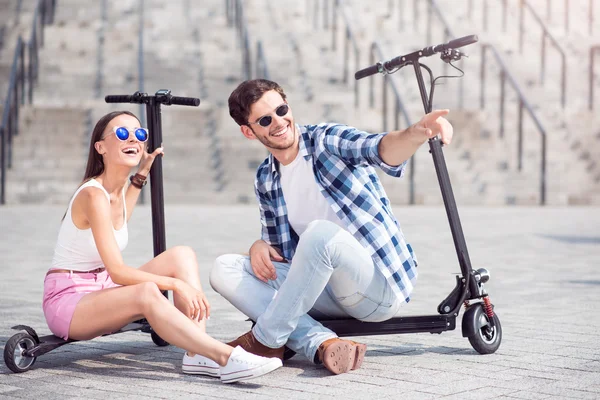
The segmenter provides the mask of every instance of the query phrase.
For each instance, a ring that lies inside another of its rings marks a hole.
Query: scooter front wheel
[[[493,316],[493,328],[490,323],[490,319],[480,304],[477,304],[467,311],[463,318],[463,335],[468,337],[469,342],[476,351],[481,354],[491,354],[497,351],[501,343],[502,337],[502,329],[500,321],[496,312]]]
[[[36,346],[37,343],[33,337],[27,333],[22,332],[14,335],[8,340],[4,348],[4,359],[5,363],[10,370],[16,373],[20,373],[28,371],[32,367],[36,360],[36,357],[33,357],[24,355],[25,351],[29,350]]]

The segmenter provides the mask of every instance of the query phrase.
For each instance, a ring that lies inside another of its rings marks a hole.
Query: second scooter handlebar
[[[477,35],[471,35],[451,40],[447,43],[427,47],[412,53],[394,58],[385,62],[381,62],[360,70],[355,73],[355,79],[357,80],[379,73],[385,73],[390,71],[397,67],[403,66],[408,61],[417,58],[430,56],[434,54],[446,51],[450,49],[455,49],[472,44],[478,41]]]

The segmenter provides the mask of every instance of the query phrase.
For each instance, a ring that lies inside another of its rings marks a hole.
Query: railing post
[[[354,79],[354,86],[355,104],[355,108],[359,108],[359,91],[358,80]],[[360,64],[360,54],[357,48],[355,48],[355,68],[358,69]]]
[[[471,21],[472,17],[473,3],[473,0],[468,0],[468,17]]]
[[[5,197],[5,192],[6,170],[6,130],[4,126],[0,126],[0,174],[1,172],[0,181],[0,204],[6,204]]]
[[[21,100],[21,104],[24,105],[26,96],[25,93],[25,83],[26,79],[25,70],[25,48],[24,43],[20,37],[19,38],[19,43],[20,53],[19,58],[20,56],[20,80]]]
[[[569,31],[569,0],[565,0],[564,14],[565,22],[565,32],[568,33]]]
[[[413,0],[413,28],[414,28],[416,32],[419,25],[418,22],[419,16],[419,12],[417,4],[418,4],[418,0]]]
[[[14,126],[12,105],[9,100],[8,102],[7,100],[8,108],[9,108],[8,115],[9,115],[7,125],[7,131],[8,135],[7,140],[8,160],[7,164],[8,168],[12,168],[12,137]]]
[[[40,10],[40,14],[38,14],[38,18],[40,41],[39,46],[43,48],[44,42],[44,26],[46,15],[46,9],[45,4],[47,3],[43,0],[41,0],[38,2]]]
[[[487,46],[485,44],[481,46],[482,52],[481,62],[480,67],[480,85],[481,83],[480,90],[480,109],[485,109],[485,75],[486,53],[486,48]]]
[[[334,51],[336,50],[337,32],[338,25],[337,20],[339,9],[339,4],[340,0],[334,0],[333,10],[332,15],[333,20],[332,21],[332,50]]]
[[[540,193],[540,201],[541,205],[546,205],[546,136],[545,132],[542,132],[542,147],[541,162]]]
[[[525,0],[518,0],[520,1],[519,14],[519,53],[522,54],[523,50],[524,27],[524,14]]]
[[[566,62],[566,58],[564,54],[562,54],[562,65],[561,86],[561,103],[563,110],[566,106],[566,81],[567,73],[566,69],[567,67]]]
[[[426,42],[429,46],[432,42],[432,18],[433,8],[432,1],[430,0],[427,3],[427,17],[426,38]]]
[[[459,82],[459,96],[458,107],[459,109],[463,109],[464,107],[464,79],[460,79]]]
[[[507,0],[503,0],[503,15],[502,20],[503,32],[506,33],[507,29],[507,9],[508,7]]]
[[[369,107],[372,109],[374,106],[374,81],[373,77],[369,77]],[[374,52],[376,44],[374,43],[373,43],[370,50],[369,64],[373,65],[375,61],[374,60]]]
[[[594,5],[594,0],[589,0],[589,5],[588,10],[589,8],[588,15],[588,27],[589,35],[592,35],[593,33],[593,25],[594,15],[593,17],[594,10],[593,3]]]
[[[547,0],[546,9],[546,20],[550,22],[551,20],[551,0]]]
[[[28,96],[29,104],[32,104],[33,98],[33,79],[34,81],[33,72],[33,44],[31,40],[28,44],[29,49],[28,54],[29,58],[28,71]]]
[[[594,107],[594,68],[594,59],[596,50],[600,49],[600,45],[595,47],[591,47],[589,53],[590,57],[589,68],[589,101],[588,99],[589,105],[589,110],[592,111]]]
[[[486,33],[488,30],[488,2],[487,0],[483,0],[482,17],[483,25],[483,29]]]
[[[343,61],[344,65],[343,72],[343,83],[346,84],[348,83],[348,67],[349,49],[350,39],[349,41],[350,33],[349,28],[347,25],[345,28],[345,35],[344,48]]]
[[[387,133],[387,91],[386,89],[387,85],[387,81],[390,77],[388,75],[384,75],[383,84],[383,98],[382,96],[383,111],[382,116],[383,114],[383,127],[382,131]]]
[[[518,150],[517,148],[518,154],[518,170],[521,171],[522,169],[522,164],[523,142],[523,102],[521,98],[519,101],[518,125]]]
[[[504,119],[505,115],[505,82],[506,78],[504,70],[501,70],[500,75],[500,137],[503,138],[504,136],[504,131],[505,123]]]
[[[541,61],[540,76],[540,80],[541,84],[545,84],[545,75],[546,53],[546,33],[543,29],[542,31],[542,35],[541,52]]]
[[[404,0],[399,0],[398,7],[398,15],[399,31],[404,31]]]

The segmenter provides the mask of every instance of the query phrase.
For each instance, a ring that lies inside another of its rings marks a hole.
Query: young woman
[[[107,114],[97,122],[92,135],[87,165],[83,182],[72,197],[61,225],[51,268],[45,277],[43,308],[49,328],[56,335],[66,339],[85,340],[116,331],[131,322],[144,317],[161,338],[185,350],[182,369],[184,373],[218,376],[225,383],[252,378],[271,372],[282,365],[280,359],[261,357],[246,352],[240,347],[233,348],[210,337],[206,332],[206,319],[210,314],[210,306],[202,290],[194,251],[187,247],[175,247],[167,250],[137,269],[124,264],[121,252],[128,243],[127,224],[155,157],[164,155],[162,146],[150,154],[145,151],[148,131],[140,126],[139,120],[130,112],[118,111]],[[174,292],[174,305],[161,294],[166,289]],[[131,168],[138,166],[137,174],[129,178]]]

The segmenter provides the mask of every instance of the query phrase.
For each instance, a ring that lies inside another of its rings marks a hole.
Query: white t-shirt
[[[280,181],[288,213],[288,220],[292,228],[298,235],[302,235],[306,229],[309,223],[315,220],[326,220],[335,223],[344,229],[347,229],[342,222],[337,216],[328,202],[325,196],[321,191],[323,190],[317,182],[315,178],[311,161],[306,159],[299,152],[295,160],[286,166],[279,164]]]

